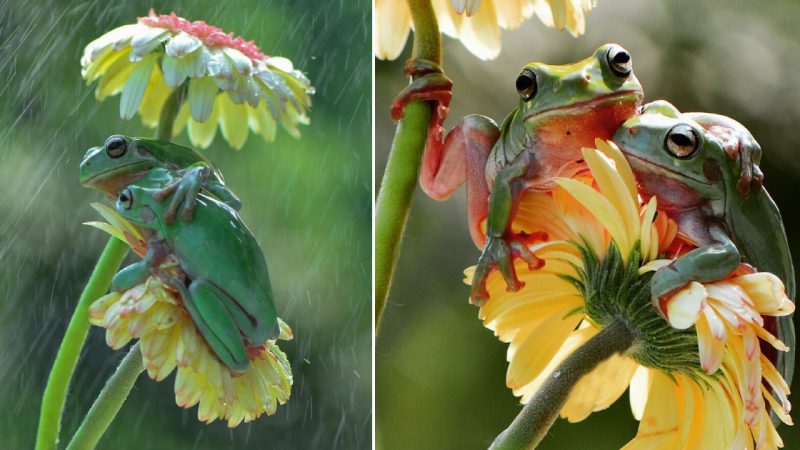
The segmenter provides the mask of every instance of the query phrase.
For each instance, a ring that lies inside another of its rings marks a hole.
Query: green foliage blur
[[[800,34],[796,28],[800,17],[800,2],[788,0],[763,2],[670,0],[599,0],[596,9],[588,15],[587,34],[577,39],[545,27],[534,18],[517,30],[503,32],[503,49],[497,61],[483,62],[468,53],[460,42],[444,37],[444,70],[455,82],[448,127],[467,114],[485,114],[500,123],[519,101],[513,84],[521,68],[528,62],[566,63],[583,59],[605,42],[617,42],[632,53],[634,70],[645,89],[646,102],[665,98],[683,111],[707,111],[731,116],[746,125],[764,148],[765,185],[781,209],[797,266],[800,261],[800,202],[796,193],[800,177]],[[467,302],[469,288],[462,283],[463,269],[476,263],[479,251],[470,241],[467,225],[464,188],[444,203],[435,202],[419,191],[414,202],[394,283],[376,346],[376,440],[380,449],[485,449],[521,410],[517,400],[505,386],[506,349],[477,318],[478,309]],[[607,410],[595,413],[582,423],[570,424],[560,418],[539,449],[618,449],[635,436],[637,427],[626,394]],[[382,175],[395,127],[389,116],[390,99],[407,83],[401,67],[410,54],[410,41],[404,54],[394,62],[376,62],[376,173]],[[788,450],[800,449],[800,426],[778,428]],[[793,392],[800,392],[800,377],[795,377]]]
[[[274,415],[229,430],[223,421],[207,425],[197,421],[197,407],[185,410],[175,406],[172,375],[160,384],[143,375],[98,447],[115,449],[368,448],[371,441],[371,262],[370,239],[371,220],[370,5],[367,0],[341,2],[308,0],[150,1],[0,1],[0,177],[7,187],[0,196],[0,411],[0,449],[33,449],[42,391],[58,347],[81,290],[108,237],[81,222],[101,220],[88,203],[103,200],[101,195],[78,185],[78,165],[86,149],[103,143],[110,134],[152,136],[155,132],[142,126],[138,117],[126,122],[119,118],[119,95],[99,103],[81,78],[79,61],[85,45],[105,32],[145,15],[152,6],[158,13],[176,13],[191,20],[202,20],[255,41],[266,54],[288,57],[307,74],[316,88],[310,126],[302,127],[303,138],[297,141],[280,129],[276,142],[270,144],[252,133],[242,151],[231,150],[219,134],[206,155],[218,165],[243,202],[242,216],[261,244],[268,261],[278,312],[294,329],[295,340],[280,344],[291,361],[295,378],[291,400]],[[93,327],[74,377],[62,425],[61,443],[63,447],[127,349],[113,351],[105,345],[103,330]],[[174,140],[189,146],[185,133]]]

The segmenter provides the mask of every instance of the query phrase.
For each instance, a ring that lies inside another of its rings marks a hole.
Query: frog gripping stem
[[[443,123],[449,111],[449,106],[452,96],[452,82],[443,72],[442,68],[437,64],[431,61],[420,59],[411,59],[405,64],[404,73],[412,78],[412,82],[395,97],[391,109],[392,118],[397,121],[403,117],[404,110],[407,104],[414,101],[429,101],[433,102],[431,121],[428,130],[428,140],[442,141],[444,134]]]

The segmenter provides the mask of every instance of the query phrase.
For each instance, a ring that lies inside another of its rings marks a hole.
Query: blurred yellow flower
[[[598,0],[431,0],[439,25],[440,31],[461,41],[468,50],[481,59],[493,59],[498,56],[501,46],[500,29],[513,29],[535,14],[547,26],[561,30],[566,29],[574,36],[581,36],[585,31],[585,17],[596,4]],[[378,59],[396,59],[403,49],[412,25],[410,12],[406,0],[374,0],[373,17],[373,43]]]
[[[120,114],[123,119],[130,119],[138,112],[144,124],[152,128],[157,127],[163,105],[175,89],[185,89],[187,100],[181,107],[173,128],[176,135],[186,128],[193,145],[204,148],[212,143],[218,124],[224,137],[235,150],[241,148],[248,137],[248,127],[271,143],[274,139],[278,123],[294,137],[301,135],[296,125],[309,123],[307,113],[311,105],[310,97],[314,92],[307,77],[286,58],[267,56],[254,44],[200,21],[192,22],[174,15],[157,15],[151,10],[149,16],[140,18],[137,23],[118,27],[88,44],[81,59],[82,73],[88,84],[98,81],[95,93],[98,100],[121,93]]]
[[[280,350],[276,341],[268,341],[261,345],[247,348],[250,364],[243,373],[234,373],[217,358],[198,331],[183,303],[180,294],[166,285],[156,276],[149,276],[146,281],[123,292],[112,292],[93,302],[89,311],[91,324],[106,328],[106,342],[112,349],[119,349],[135,338],[139,339],[144,366],[152,380],[161,381],[177,368],[174,388],[177,406],[188,408],[198,404],[198,420],[209,423],[218,419],[227,421],[229,427],[252,421],[264,414],[273,415],[278,405],[284,404],[290,396],[293,379],[290,365],[284,352]],[[123,218],[111,216],[114,224],[89,223],[118,237],[124,233],[130,236],[135,228]],[[169,258],[158,267],[165,274],[180,275],[181,270],[174,258]],[[280,340],[293,339],[292,330],[279,318]]]
[[[624,355],[614,355],[577,383],[559,414],[573,423],[611,405],[630,387],[632,411],[640,423],[638,435],[624,448],[643,449],[776,448],[783,445],[768,414],[770,410],[789,425],[788,387],[770,361],[759,350],[759,338],[782,352],[788,348],[764,328],[764,320],[793,312],[794,306],[786,297],[779,279],[768,273],[756,273],[745,264],[727,279],[715,283],[693,284],[664,302],[665,312],[678,327],[660,317],[649,300],[649,283],[630,283],[624,287],[625,297],[636,297],[636,289],[644,289],[643,302],[624,306],[634,321],[659,322],[658,334],[644,331],[632,349]],[[621,273],[627,266],[637,276],[669,263],[660,256],[676,257],[693,247],[678,235],[676,224],[658,210],[655,196],[645,204],[639,198],[631,169],[616,146],[597,140],[598,150],[583,149],[592,176],[575,179],[557,179],[558,188],[550,193],[524,193],[513,226],[516,232],[544,231],[550,240],[530,247],[546,264],[534,272],[522,261],[516,261],[517,273],[527,286],[518,292],[507,292],[501,275],[492,272],[486,285],[491,299],[480,308],[479,317],[503,341],[509,343],[507,385],[526,403],[559,366],[574,351],[603,329],[596,316],[599,309],[574,280],[584,280],[593,269],[587,265],[586,254],[596,254],[596,261],[617,257]],[[468,285],[475,268],[465,270]],[[612,240],[619,251],[610,253]],[[695,323],[697,331],[685,330]]]

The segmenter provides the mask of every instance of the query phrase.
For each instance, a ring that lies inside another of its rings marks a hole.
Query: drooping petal
[[[393,60],[397,58],[402,51],[409,35],[411,24],[410,12],[406,2],[398,2],[394,0],[375,0],[373,11],[373,44],[377,58]]]
[[[686,329],[692,326],[697,320],[700,315],[704,303],[707,296],[706,288],[700,283],[696,282],[690,282],[687,286],[676,293],[666,303],[666,307],[663,311],[667,319],[672,326],[677,329]]]
[[[151,77],[156,60],[155,56],[150,55],[142,59],[140,63],[136,65],[128,78],[122,93],[120,104],[120,115],[122,119],[127,120],[133,117],[139,108],[142,99]]]
[[[189,105],[192,118],[197,122],[204,122],[208,119],[214,106],[216,97],[219,90],[215,82],[210,77],[194,78],[189,81]]]

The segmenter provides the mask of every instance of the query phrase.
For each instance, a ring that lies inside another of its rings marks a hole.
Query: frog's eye
[[[119,195],[118,200],[119,205],[126,210],[130,210],[133,205],[133,195],[130,189],[126,189],[122,191]]]
[[[665,147],[669,153],[678,158],[685,159],[693,156],[699,147],[699,139],[694,129],[687,125],[677,125],[668,132],[665,142]]]
[[[537,92],[537,81],[535,73],[531,69],[525,68],[518,77],[516,81],[516,89],[523,100],[527,102],[535,96]]]
[[[607,53],[607,60],[610,68],[618,77],[625,77],[629,76],[632,70],[632,60],[630,55],[624,48],[617,46],[612,46]]]
[[[108,155],[112,158],[118,158],[122,156],[126,153],[127,149],[127,142],[122,136],[115,135],[108,138],[105,144],[105,148]]]

